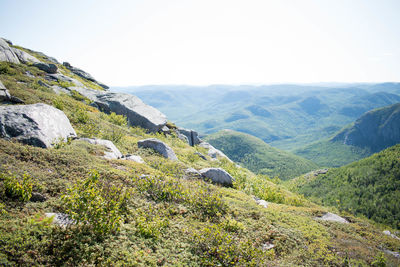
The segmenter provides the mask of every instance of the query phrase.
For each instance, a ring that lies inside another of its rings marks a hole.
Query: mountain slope
[[[230,130],[222,130],[217,133],[209,135],[205,138],[208,142],[225,153],[230,158],[256,173],[265,174],[272,177],[277,176],[284,180],[292,178],[317,168],[317,165],[307,160],[292,154],[272,147],[260,139],[250,135]]]
[[[331,139],[334,141],[342,142],[343,144],[356,146],[362,148],[368,148],[373,152],[377,152],[381,150],[394,145],[400,142],[400,103],[398,103],[393,105],[370,111],[366,113],[358,119],[355,122],[352,126],[343,130]]]
[[[57,141],[48,149],[26,145],[12,139],[0,138],[0,266],[323,266],[370,265],[379,258],[390,266],[398,266],[400,261],[389,252],[398,251],[400,241],[382,233],[387,227],[381,228],[362,218],[346,216],[351,223],[344,224],[316,219],[329,211],[339,213],[334,209],[319,206],[273,182],[225,160],[202,159],[196,153],[208,154],[204,148],[190,146],[173,134],[149,133],[145,128],[128,126],[127,118],[112,113],[108,114],[95,107],[92,101],[78,93],[77,86],[103,89],[85,78],[78,78],[61,64],[53,62],[66,78],[80,79],[74,85],[64,81],[47,80],[48,74],[34,66],[0,61],[0,80],[12,95],[28,104],[45,103],[61,110],[67,117],[79,137],[109,139],[121,153],[142,156],[142,163],[122,158],[108,160],[103,157],[107,151],[105,147],[78,140]],[[210,183],[193,174],[193,169],[212,168],[224,168],[235,180],[233,187],[229,188]],[[157,138],[169,146],[177,156],[177,161],[168,160],[151,149],[139,148],[138,141],[150,138]],[[47,55],[27,51],[50,65]],[[269,202],[267,207],[257,204],[253,196]],[[49,212],[65,214],[60,218],[47,218]],[[14,105],[1,97],[0,106]],[[71,223],[66,227],[59,227],[57,223]],[[75,221],[66,220],[65,216],[75,218]]]
[[[362,214],[378,222],[388,224],[400,229],[400,206],[398,201],[400,198],[400,144],[361,160],[337,169],[331,169],[326,174],[315,177],[311,176],[297,178],[289,182],[291,188],[306,196],[320,199],[324,205],[334,205],[341,209],[357,214]]]
[[[295,151],[296,154],[312,161],[322,166],[337,167],[342,166],[346,164],[363,158],[400,142],[400,103],[395,104],[370,111],[364,114],[353,123],[340,131],[330,139],[317,142]]]

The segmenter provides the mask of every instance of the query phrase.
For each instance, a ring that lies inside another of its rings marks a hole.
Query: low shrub
[[[5,193],[8,197],[15,198],[16,198],[22,201],[27,201],[31,198],[32,194],[32,189],[33,185],[31,176],[25,173],[23,174],[22,178],[17,177],[16,175],[12,175],[11,173],[7,174],[2,173],[1,175],[0,173],[0,179],[2,179],[4,184]]]
[[[119,231],[125,213],[127,213],[126,204],[130,194],[123,188],[108,184],[101,184],[99,181],[99,175],[96,171],[92,171],[88,178],[82,181],[79,181],[67,189],[67,193],[61,197],[66,213],[79,224],[89,225],[97,234],[107,234],[115,231]]]

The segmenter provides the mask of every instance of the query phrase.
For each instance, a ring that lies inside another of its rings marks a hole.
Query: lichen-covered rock
[[[122,157],[123,155],[113,143],[112,141],[102,139],[98,139],[94,138],[95,139],[89,138],[80,138],[79,140],[83,141],[88,142],[95,145],[100,145],[105,147],[110,151],[105,151],[103,157],[110,160],[113,159],[118,159]]]
[[[13,63],[20,64],[20,62],[17,56],[13,50],[9,45],[5,39],[0,38],[0,61],[4,61]]]
[[[137,163],[141,163],[141,164],[145,163],[141,156],[135,155],[127,155],[121,159],[132,161]]]
[[[158,139],[154,138],[148,138],[150,139],[146,139],[138,141],[138,147],[141,148],[150,148],[154,150],[160,154],[164,157],[174,161],[178,160],[173,150],[166,144]]]
[[[45,216],[49,218],[53,218],[53,219],[52,223],[64,228],[65,228],[70,225],[76,224],[76,221],[75,221],[68,216],[67,214],[61,213],[45,213]]]
[[[234,178],[228,173],[224,170],[220,168],[204,168],[206,169],[202,169],[199,171],[202,176],[209,179],[214,183],[219,184],[226,186],[232,186],[233,184]]]
[[[46,104],[38,103],[40,104],[26,105],[0,106],[0,136],[3,138],[14,138],[26,144],[46,148],[61,140],[65,140],[69,137],[76,137],[76,133],[72,127],[69,120],[62,111]]]

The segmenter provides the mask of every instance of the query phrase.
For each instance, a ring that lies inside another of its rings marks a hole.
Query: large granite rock
[[[15,48],[11,48],[18,58],[20,62],[25,64],[30,63],[41,63],[41,61],[37,59],[37,58],[22,50]]]
[[[76,134],[65,114],[61,111],[51,106],[45,104],[39,103],[40,104],[26,105],[0,106],[0,136],[3,138],[15,138],[23,143],[39,147],[48,148],[54,143],[60,141],[61,139],[65,140],[69,137],[76,137]]]
[[[13,50],[9,45],[7,41],[1,38],[0,39],[0,61],[4,61],[14,63],[19,64],[20,62],[17,56]]]
[[[58,73],[54,74],[47,74],[45,77],[46,80],[51,81],[62,82],[66,82],[71,83],[78,87],[82,87],[85,85],[79,81],[75,79],[65,75]]]
[[[321,217],[316,217],[315,219],[319,220],[335,222],[344,223],[349,223],[345,218],[341,217],[340,216],[333,213],[328,212]]]
[[[192,146],[200,144],[201,142],[200,138],[198,137],[198,133],[195,131],[182,128],[177,128],[176,131],[178,133],[178,137],[181,135],[185,136],[187,138],[187,142],[188,142],[190,146]]]
[[[101,83],[95,80],[93,76],[86,72],[78,68],[72,66],[67,62],[63,62],[63,65],[69,70],[73,73],[85,79],[96,83],[105,89],[109,89],[109,87],[108,86]]]
[[[138,141],[138,147],[141,148],[150,148],[161,154],[164,157],[174,161],[178,160],[174,152],[168,145],[161,141],[155,138],[148,138],[150,139],[146,139]]]
[[[38,63],[34,63],[33,65],[39,69],[45,71],[46,73],[53,74],[57,73],[58,68],[57,67],[55,64],[49,63],[44,63],[40,62]]]
[[[220,184],[226,186],[232,186],[233,184],[234,179],[229,173],[224,170],[220,168],[204,168],[206,169],[202,169],[199,171],[202,176],[209,179],[214,183]]]
[[[113,159],[118,159],[122,157],[123,156],[122,154],[115,145],[111,141],[102,139],[81,138],[80,138],[79,140],[85,141],[95,145],[100,145],[105,147],[109,150],[104,152],[104,156],[103,157],[110,160]]]
[[[230,162],[232,162],[224,153],[214,147],[210,144],[206,142],[202,142],[198,145],[201,147],[208,149],[208,153],[207,154],[213,159],[224,158],[228,160]]]
[[[93,105],[106,113],[114,112],[119,115],[123,115],[127,117],[129,126],[139,126],[153,132],[158,132],[166,125],[167,119],[165,115],[156,109],[143,103],[139,98],[133,95],[120,93],[107,92],[79,87],[71,87],[68,89],[77,91],[84,96],[93,101]]]

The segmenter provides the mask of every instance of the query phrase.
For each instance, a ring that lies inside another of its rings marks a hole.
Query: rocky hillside
[[[400,143],[400,103],[370,111],[366,113],[354,122],[354,124],[338,133],[332,140],[342,142],[346,145],[350,145],[368,149],[373,152],[377,152],[394,145]]]
[[[1,40],[0,53],[0,80],[2,84],[0,114],[0,265],[5,266],[338,266],[384,264],[398,266],[400,241],[396,238],[394,230],[387,226],[377,226],[368,220],[344,214],[340,217],[337,210],[317,205],[273,182],[233,163],[220,151],[199,139],[194,131],[178,128],[160,112],[133,96],[105,91],[106,87],[84,71],[40,53],[12,45],[9,41]]]
[[[295,179],[289,182],[290,188],[309,197],[320,199],[323,204],[336,206],[340,209],[356,214],[361,214],[378,222],[388,224],[400,230],[400,208],[398,201],[400,194],[400,145],[396,145],[369,157],[342,167],[337,169],[331,169],[325,174],[315,175],[309,174]]]
[[[277,176],[281,179],[285,180],[293,178],[318,168],[317,165],[305,159],[290,153],[272,147],[260,139],[250,135],[230,130],[223,130],[217,133],[209,135],[205,138],[209,143],[223,152],[230,158],[236,162],[256,173],[267,175],[271,177]]]

